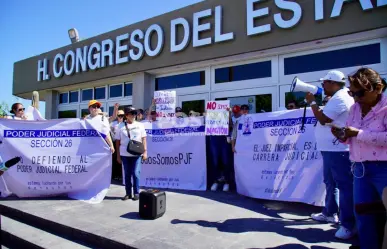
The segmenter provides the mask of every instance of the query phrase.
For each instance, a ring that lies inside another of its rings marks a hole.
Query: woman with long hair
[[[23,120],[27,120],[27,116],[25,114],[25,110],[24,106],[20,103],[14,103],[11,108],[10,113],[14,115],[10,116],[7,116],[7,119]]]
[[[382,94],[386,87],[385,82],[375,70],[368,68],[361,68],[354,74],[348,78],[350,84],[349,95],[353,97],[356,103],[351,108],[345,128],[337,127],[332,128],[332,133],[343,142],[349,144],[350,148],[350,159],[353,163],[352,170],[354,177],[354,204],[381,202],[383,190],[387,187],[387,96]],[[379,249],[381,245],[381,229],[378,229],[377,221],[385,219],[385,215],[379,216],[366,214],[356,214],[356,220],[361,249]]]

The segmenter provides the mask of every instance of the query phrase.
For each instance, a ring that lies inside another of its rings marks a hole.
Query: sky
[[[0,103],[5,102],[10,106],[16,102],[20,102],[26,107],[30,105],[31,101],[18,98],[12,95],[13,69],[13,64],[18,61],[70,44],[70,40],[68,36],[68,29],[73,28],[77,29],[81,39],[85,39],[156,16],[202,1],[202,0],[114,0],[107,1],[97,0],[70,0],[62,1],[42,0],[36,1],[22,0],[1,0],[0,3],[0,80]],[[42,101],[40,104],[40,111],[44,115],[45,109],[45,105]]]

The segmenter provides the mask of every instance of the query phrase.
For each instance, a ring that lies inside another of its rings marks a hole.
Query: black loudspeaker
[[[164,191],[154,190],[148,190],[141,192],[139,198],[139,216],[144,219],[156,219],[162,216],[163,216],[166,211],[166,195]]]

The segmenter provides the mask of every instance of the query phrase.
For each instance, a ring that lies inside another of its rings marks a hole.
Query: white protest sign
[[[196,190],[206,190],[207,185],[206,181],[207,177],[205,140],[203,119],[199,118],[190,122],[190,118],[178,118],[182,121],[181,124],[189,124],[182,126],[175,125],[179,122],[171,122],[169,128],[166,128],[166,124],[161,124],[160,122],[148,123],[143,123],[147,132],[148,159],[142,162],[141,171],[141,175],[140,186],[173,189]],[[201,125],[197,125],[199,119],[201,120]]]
[[[325,192],[325,186],[323,180],[323,167],[321,153],[317,150],[314,132],[314,125],[316,121],[311,110],[307,109],[304,130],[301,130],[303,110],[247,115],[242,118],[239,124],[236,145],[235,166],[235,174],[238,193],[254,198],[269,199],[287,201],[302,202],[318,206],[324,206]]]
[[[207,101],[206,104],[206,111],[205,130],[205,134],[208,135],[229,135],[229,115],[230,101],[226,100],[227,101]]]
[[[72,119],[53,120],[36,122],[32,121],[4,120],[0,118],[0,156],[4,162],[12,158],[21,157],[21,161],[2,174],[1,192],[13,193],[19,197],[37,197],[66,195],[72,198],[87,201],[91,203],[98,203],[102,201],[110,187],[112,158],[109,148],[99,132],[86,120]]]
[[[176,101],[176,91],[155,91],[154,94],[154,98],[156,106],[157,119],[162,118],[174,117],[175,115]]]

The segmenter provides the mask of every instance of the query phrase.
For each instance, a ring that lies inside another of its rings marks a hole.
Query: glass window
[[[71,118],[77,118],[77,111],[75,110],[68,110],[64,111],[59,111],[58,114],[58,119]]]
[[[233,105],[238,105],[240,106],[244,104],[248,105],[250,109],[249,112],[250,113],[272,112],[272,95],[270,94],[263,94],[261,95],[250,96],[246,96],[227,98],[219,98],[215,99],[218,101],[231,99],[230,100],[230,104]]]
[[[104,99],[106,98],[106,94],[105,87],[101,87],[103,88],[95,88],[94,93],[95,99]]]
[[[61,93],[59,96],[59,102],[60,104],[67,103],[68,103],[68,93]]]
[[[171,76],[156,78],[156,91],[161,90],[189,87],[205,85],[205,71],[200,71],[202,72],[196,72],[190,73]]]
[[[121,96],[123,96],[122,91],[122,84],[118,85],[109,86],[109,98],[123,97]]]
[[[133,84],[131,83],[125,83],[124,88],[124,94],[125,98],[127,96],[132,96],[132,90]]]
[[[292,109],[287,107],[290,106],[288,107],[293,106],[289,104],[293,104],[295,105],[295,109],[300,109],[298,108],[304,107],[304,103],[306,94],[305,92],[286,92],[285,95],[285,107],[288,109]],[[316,95],[316,103],[320,106],[322,106],[322,94],[318,95]]]
[[[86,101],[94,99],[93,98],[93,89],[88,89],[86,90],[82,90],[82,101]]]
[[[114,107],[115,106],[109,106],[109,116],[112,116],[113,115]],[[123,110],[124,111],[126,107],[130,107],[133,105],[123,105],[119,107],[119,110]]]
[[[182,102],[182,109],[184,114],[189,115],[189,112],[192,111],[200,113],[201,116],[205,111],[205,101],[203,100],[195,100],[191,101],[186,101]]]
[[[380,43],[374,44],[361,46],[337,50],[306,55],[287,58],[284,59],[284,63],[285,75],[287,75],[303,73],[341,68],[357,66],[363,66],[373,64],[377,64],[381,62],[381,52]]]
[[[68,102],[72,103],[80,101],[79,100],[79,92],[77,91],[73,91],[75,92],[70,92],[70,101]]]
[[[215,83],[223,83],[235,81],[238,81],[254,79],[272,77],[271,66],[271,61],[264,61],[266,62],[261,62],[249,64],[230,67],[217,69],[215,71]]]

